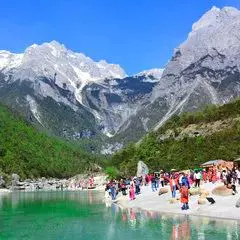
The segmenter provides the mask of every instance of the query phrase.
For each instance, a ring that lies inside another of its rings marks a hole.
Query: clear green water
[[[182,216],[172,216],[144,211],[135,212],[131,211],[121,211],[115,204],[108,208],[102,201],[104,195],[92,191],[87,192],[47,192],[25,193],[13,193],[0,198],[0,239],[16,240],[20,239],[33,240],[46,240],[50,239],[69,240],[79,239],[90,240],[106,240],[151,239],[199,239],[203,240],[240,239],[240,223],[236,221],[222,220]]]

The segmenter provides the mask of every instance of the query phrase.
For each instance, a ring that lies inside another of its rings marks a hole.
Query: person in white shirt
[[[195,176],[195,187],[200,187],[201,176],[201,172],[200,171],[196,171]]]

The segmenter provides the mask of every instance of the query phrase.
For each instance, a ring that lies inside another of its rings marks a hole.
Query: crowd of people
[[[234,195],[236,192],[236,184],[240,185],[240,168],[234,167],[231,169],[225,168],[221,169],[214,166],[207,169],[200,169],[190,170],[182,172],[173,171],[169,172],[160,171],[138,177],[131,177],[130,179],[112,180],[108,182],[106,186],[106,190],[112,200],[116,200],[117,196],[121,191],[122,195],[128,195],[131,201],[135,199],[137,195],[141,193],[141,186],[150,186],[153,193],[161,188],[163,188],[169,184],[170,187],[172,198],[176,198],[176,193],[178,189],[180,196],[180,200],[182,204],[182,210],[186,210],[189,209],[189,189],[192,187],[200,188],[201,182],[211,182],[209,183],[223,182],[228,188],[232,188]]]

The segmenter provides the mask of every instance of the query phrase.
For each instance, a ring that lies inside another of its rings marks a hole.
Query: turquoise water
[[[51,239],[72,240],[76,239],[93,240],[106,240],[151,239],[202,239],[218,240],[223,239],[240,239],[240,223],[236,221],[224,220],[217,220],[206,218],[202,218],[182,216],[172,216],[146,211],[140,211],[136,212],[131,210],[126,211],[122,211],[115,205],[108,207],[102,201],[104,195],[93,191],[85,192],[46,192],[24,193],[13,193],[0,198],[0,239],[16,240],[20,239],[33,240],[46,240]]]

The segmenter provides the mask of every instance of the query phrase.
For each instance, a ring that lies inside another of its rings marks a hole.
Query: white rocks
[[[139,161],[138,163],[136,176],[140,177],[142,176],[146,176],[144,175],[148,174],[149,170],[147,166],[143,161]]]
[[[5,187],[6,183],[2,176],[0,176],[0,188],[3,187]]]

